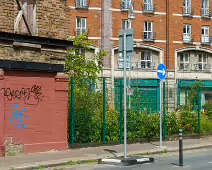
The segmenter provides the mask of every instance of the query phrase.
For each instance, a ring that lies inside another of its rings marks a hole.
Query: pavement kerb
[[[70,162],[78,162],[95,161],[97,162],[99,159],[106,158],[111,158],[111,155],[107,154],[105,154],[103,155],[96,156],[76,157],[63,159],[47,161],[30,163],[26,164],[13,165],[5,167],[1,167],[1,170],[12,170],[10,169],[19,170],[31,170],[39,168],[52,167],[61,166]],[[167,152],[177,152],[178,150],[178,148],[168,147],[163,147],[162,149],[158,148],[159,149],[152,149],[149,151],[143,151],[145,150],[139,151],[135,151],[129,152],[129,155],[150,155],[163,153],[163,152],[165,148]],[[205,145],[197,144],[199,145],[186,146],[184,147],[184,151],[189,150],[201,149],[206,148],[212,148],[212,144],[203,144]],[[117,153],[116,155],[117,157],[122,156],[125,154],[123,153]],[[14,167],[15,166],[17,167]]]

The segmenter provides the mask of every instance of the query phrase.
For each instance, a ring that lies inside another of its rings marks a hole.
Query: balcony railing
[[[183,43],[192,43],[193,41],[193,36],[190,34],[185,34],[184,32],[183,37]]]
[[[143,35],[143,40],[146,41],[154,41],[156,37],[156,33],[154,32],[144,32]]]
[[[135,63],[135,68],[138,69],[147,69],[154,70],[155,68],[155,63],[154,63],[151,61],[140,61]]]
[[[202,8],[201,11],[202,17],[205,18],[210,18],[211,16],[211,12],[209,8]]]
[[[192,17],[194,13],[194,11],[192,7],[190,6],[184,6],[183,9],[183,16],[188,17]]]
[[[143,13],[154,13],[155,11],[155,5],[153,4],[144,4],[143,9]]]
[[[121,6],[121,10],[124,11],[128,11],[129,10],[132,3],[131,1],[122,1]]]
[[[86,28],[76,28],[75,34],[78,35],[82,35],[84,33],[90,31]]]
[[[211,45],[212,41],[212,36],[211,38],[208,34],[208,36],[206,35],[202,35],[201,38],[201,44],[204,45]]]
[[[89,4],[88,4],[87,0],[76,0],[76,9],[88,9],[89,8]]]
[[[197,63],[199,64],[194,64],[194,70],[198,71],[202,71],[211,72],[211,65],[209,64]]]
[[[190,65],[189,63],[179,63],[178,66],[179,71],[187,71],[191,70]]]

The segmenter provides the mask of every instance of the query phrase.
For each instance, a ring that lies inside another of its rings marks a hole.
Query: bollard
[[[179,166],[183,166],[183,140],[182,129],[179,129]]]

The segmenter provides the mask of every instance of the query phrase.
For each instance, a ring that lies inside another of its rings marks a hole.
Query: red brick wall
[[[52,73],[38,73],[34,72],[10,71],[6,71],[5,74],[4,80],[0,80],[1,89],[0,94],[0,107],[1,112],[0,117],[0,156],[1,154],[1,147],[3,140],[12,137],[12,144],[24,144],[24,153],[30,153],[47,151],[52,149],[61,150],[68,148],[67,141],[67,118],[68,112],[67,108],[68,102],[68,98],[67,94],[68,83],[67,79],[54,78],[56,75]],[[18,123],[14,117],[11,123],[12,113],[12,107],[17,106],[18,113],[24,109],[26,109],[23,114],[28,117],[23,117],[23,125],[27,125],[25,129],[18,129],[17,125]],[[25,89],[33,87],[35,84],[38,89],[37,91],[40,96],[32,92],[29,101],[28,99],[24,100],[24,97],[21,97],[19,91],[24,88]],[[16,96],[13,95],[12,90],[18,90]],[[4,88],[8,90],[7,93],[4,93],[4,89],[1,88]],[[38,103],[36,96],[40,99]],[[2,133],[1,129],[4,129],[4,134]],[[4,122],[1,120],[4,115]],[[38,87],[41,87],[40,91]],[[13,126],[15,122],[16,126]],[[5,107],[1,107],[3,105]]]

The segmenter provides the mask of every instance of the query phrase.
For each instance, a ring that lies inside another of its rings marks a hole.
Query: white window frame
[[[202,43],[209,43],[210,41],[210,27],[208,26],[202,26],[202,38],[201,36],[202,40]]]
[[[144,24],[144,39],[153,39],[153,22],[151,22],[145,21]]]
[[[152,52],[150,51],[145,51],[143,52],[144,56],[143,57],[145,58],[142,59],[142,52],[141,55],[141,68],[147,68],[145,69],[149,68],[148,69],[152,68]],[[147,58],[150,57],[150,59]],[[151,55],[148,55],[149,54]]]
[[[153,11],[153,0],[144,0],[144,11]]]
[[[202,0],[202,15],[205,16],[209,16],[210,12],[210,1],[208,0]]]
[[[122,29],[127,29],[131,28],[131,22],[128,20],[122,20]]]
[[[191,12],[192,4],[192,0],[184,0],[184,13],[187,14],[191,14],[192,10]]]
[[[130,7],[131,2],[132,4],[131,0],[122,0],[122,9],[129,9]]]
[[[82,7],[88,6],[87,5],[87,0],[76,0],[76,2],[77,6]]]
[[[208,60],[208,55],[204,53],[199,53],[198,56],[198,70],[205,70],[204,66],[207,64]],[[201,62],[200,60],[201,57]],[[205,62],[204,60],[205,57]]]
[[[178,60],[180,60],[179,64],[180,63],[179,69],[182,70],[188,70],[189,69],[190,55],[190,54],[186,52],[184,53],[180,53],[180,57],[179,55],[180,59]]]
[[[192,28],[191,24],[184,24],[183,27],[183,41],[186,42],[191,42],[192,32]]]
[[[81,35],[83,33],[87,30],[87,18],[82,18],[84,17],[81,18],[77,17],[76,20],[76,29],[77,35]],[[83,28],[83,24],[82,24],[84,19],[85,23],[84,27]],[[79,21],[81,22],[78,22]]]
[[[119,69],[123,69],[124,67],[124,59],[121,52],[120,54],[119,52],[119,58],[118,67]],[[130,56],[126,56],[126,68],[129,69],[130,68],[131,60],[130,61]]]

